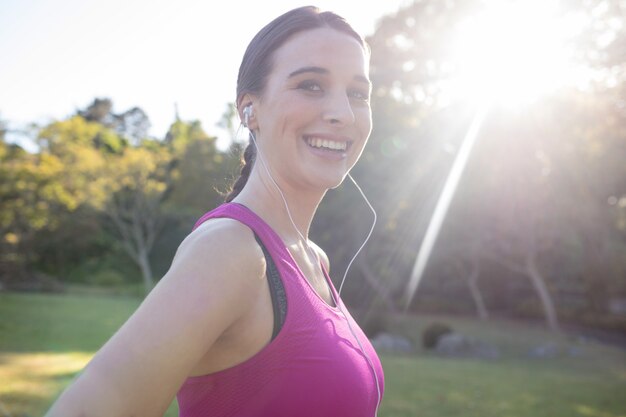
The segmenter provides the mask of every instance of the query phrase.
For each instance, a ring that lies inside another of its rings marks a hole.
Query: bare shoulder
[[[315,250],[327,271],[328,273],[330,270],[330,264],[329,259],[327,255],[323,250],[322,248],[318,246],[315,242],[311,241],[309,241],[310,244],[313,248]]]
[[[184,239],[177,251],[172,263],[171,271],[181,268],[181,263],[188,264],[192,267],[200,264],[204,268],[217,269],[225,269],[227,273],[234,266],[236,278],[253,278],[263,277],[265,272],[265,260],[262,250],[256,242],[252,230],[243,224],[235,220],[227,218],[219,218],[206,221]]]
[[[238,300],[255,299],[258,295],[258,291],[262,290],[266,267],[264,254],[255,240],[252,230],[243,224],[233,219],[221,218],[208,220],[187,236],[181,244],[172,262],[171,268],[163,278],[164,283],[171,281],[177,281],[185,285],[189,285],[200,291],[207,291],[214,294],[218,292],[222,299]],[[237,314],[237,308],[231,312]]]
[[[228,218],[217,218],[206,221],[188,235],[181,243],[176,256],[182,251],[205,246],[213,246],[212,249],[216,249],[223,246],[224,243],[232,243],[237,245],[241,249],[248,249],[253,251],[259,246],[254,244],[254,234],[250,228],[236,220]]]

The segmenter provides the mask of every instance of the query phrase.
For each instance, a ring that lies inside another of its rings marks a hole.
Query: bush
[[[108,269],[106,270],[102,270],[94,273],[88,277],[88,283],[94,285],[107,287],[118,286],[124,283],[124,278],[119,272],[112,270]]]
[[[135,265],[129,263],[130,261],[128,257],[110,253],[97,258],[89,258],[78,264],[69,270],[63,280],[67,283],[106,286],[139,282],[141,282],[140,275],[138,269]],[[120,276],[113,279],[113,274]]]
[[[440,338],[444,335],[452,332],[452,328],[444,323],[439,322],[435,322],[428,325],[425,329],[422,335],[422,344],[424,348],[429,349],[434,348],[437,344]]]
[[[62,292],[65,290],[64,285],[55,277],[38,271],[28,274],[17,274],[14,276],[10,277],[2,282],[4,288],[9,290],[18,291],[49,292]]]
[[[380,314],[375,314],[366,319],[361,326],[362,329],[369,339],[376,337],[379,333],[383,333],[387,331],[388,323],[384,316]]]

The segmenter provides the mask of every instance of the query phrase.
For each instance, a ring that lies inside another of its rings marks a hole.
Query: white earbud
[[[250,104],[243,108],[244,122],[244,126],[247,127],[248,127],[249,121],[253,116],[252,115],[252,104]]]

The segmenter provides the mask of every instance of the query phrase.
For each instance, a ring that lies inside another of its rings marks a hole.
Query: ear
[[[247,126],[250,130],[254,130],[258,128],[258,124],[256,116],[256,103],[258,103],[257,97],[251,94],[245,94],[239,99],[237,107],[238,113],[241,121],[245,127],[246,113],[245,113],[247,108],[248,120]]]

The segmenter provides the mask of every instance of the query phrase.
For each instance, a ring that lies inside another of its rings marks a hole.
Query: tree
[[[117,114],[113,112],[113,103],[111,99],[107,98],[97,98],[85,109],[77,111],[77,115],[89,122],[94,122],[114,131],[134,145],[138,145],[142,140],[148,137],[148,131],[151,125],[148,117],[144,111],[138,107],[134,107],[122,113]]]
[[[53,229],[58,225],[58,211],[72,209],[76,204],[76,198],[62,186],[59,179],[63,171],[63,163],[53,155],[31,155],[15,144],[8,144],[0,139],[0,246],[2,254],[0,261],[0,275],[5,275],[4,280],[12,280],[16,282],[27,278],[30,267],[36,258],[36,254],[30,250],[33,238],[38,231],[46,228]]]
[[[127,119],[111,113],[112,103],[108,100],[96,100],[91,106],[66,120],[52,123],[39,133],[39,142],[42,150],[41,155],[50,155],[58,159],[64,167],[58,176],[63,190],[73,198],[72,210],[83,204],[87,204],[105,213],[111,220],[122,246],[141,271],[146,291],[150,291],[154,284],[149,256],[162,225],[163,219],[162,205],[172,187],[176,163],[170,146],[151,139],[133,140],[134,145],[114,129],[128,128],[129,124],[124,124]],[[142,119],[144,114],[140,109],[134,108],[122,114]]]
[[[197,215],[216,205],[220,199],[217,189],[219,183],[222,179],[218,177],[224,156],[216,147],[216,138],[207,134],[199,121],[186,122],[179,119],[170,126],[165,141],[175,154],[177,159],[178,172],[171,200],[172,204],[176,205],[177,211],[191,215]]]
[[[103,189],[110,197],[105,201],[104,208],[106,215],[111,219],[127,253],[137,264],[141,271],[146,292],[150,291],[155,284],[149,257],[158,236],[162,229],[164,218],[162,206],[173,186],[174,166],[171,154],[168,149],[159,143],[146,141],[141,147],[129,147],[119,156],[109,158],[104,174],[106,181]]]
[[[623,2],[584,2],[573,0],[561,4],[562,13],[576,13],[590,18],[583,28],[570,42],[581,63],[597,72],[599,82],[590,84],[586,90],[564,89],[519,113],[497,109],[486,121],[435,248],[435,258],[443,261],[428,266],[425,280],[448,280],[443,268],[449,262],[464,270],[476,306],[490,302],[485,297],[480,301],[471,285],[478,263],[485,278],[497,264],[510,270],[507,280],[520,284],[519,276],[526,277],[550,327],[558,328],[558,308],[565,308],[567,297],[578,290],[580,280],[590,280],[585,294],[598,293],[598,304],[606,305],[606,296],[599,291],[600,287],[623,288],[618,270],[623,270],[623,235],[618,226],[617,207],[625,174],[623,98],[624,88],[624,57],[619,46],[625,44]],[[461,138],[473,115],[473,108],[448,102],[442,91],[454,74],[446,59],[446,47],[453,28],[469,15],[485,6],[485,1],[423,1],[416,2],[381,20],[375,33],[368,40],[372,50],[371,76],[374,86],[372,104],[375,120],[371,140],[354,172],[379,212],[379,227],[370,244],[368,269],[397,296],[398,275],[407,274]],[[328,203],[336,207],[354,207],[353,199],[330,194]],[[350,238],[354,237],[354,222],[344,220],[338,222],[337,232]],[[580,247],[586,259],[579,263],[572,248]],[[450,250],[451,246],[464,248],[461,252]],[[568,261],[566,269],[556,259]],[[353,289],[365,278],[357,277]]]
[[[0,271],[4,276],[17,276],[12,272],[18,265],[26,276],[29,269],[64,274],[73,271],[98,272],[100,265],[120,273],[110,261],[122,251],[138,266],[147,292],[154,286],[152,254],[155,246],[162,252],[169,249],[179,236],[188,232],[196,217],[221,202],[221,192],[238,169],[240,145],[235,143],[227,152],[218,151],[215,138],[207,135],[198,121],[185,122],[177,118],[163,140],[150,139],[144,134],[149,123],[144,112],[136,107],[118,114],[113,112],[113,102],[108,99],[96,99],[89,106],[64,120],[55,121],[37,130],[39,152],[32,154],[15,145],[0,141],[0,243],[1,248]],[[72,243],[74,249],[85,252],[81,255],[67,256],[54,249],[67,244],[68,238],[82,241]],[[73,231],[90,231],[98,236],[85,237]],[[174,236],[161,238],[164,227]],[[9,267],[6,261],[18,259]],[[64,262],[79,263],[68,267]],[[4,132],[4,125],[0,125],[0,133]],[[157,269],[164,267],[157,261]],[[67,229],[57,230],[62,225]]]

